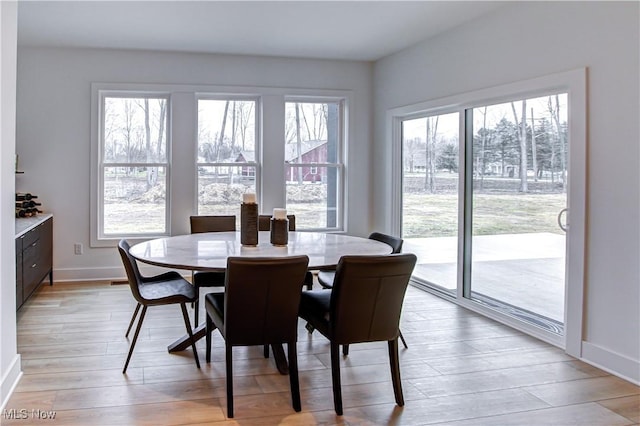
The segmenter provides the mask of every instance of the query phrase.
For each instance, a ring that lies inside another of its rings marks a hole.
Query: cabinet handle
[[[31,268],[35,268],[37,265],[35,262],[31,267]]]
[[[32,243],[31,247],[35,247],[37,244],[37,242],[33,242],[35,243]]]

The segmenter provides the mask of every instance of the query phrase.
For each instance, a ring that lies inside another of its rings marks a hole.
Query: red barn
[[[298,153],[298,143],[288,143],[285,147],[285,163],[290,164],[286,168],[286,181],[298,181],[300,172],[303,182],[324,182],[326,179],[327,171],[326,167],[317,167],[312,164],[317,163],[327,163],[327,140],[313,140],[311,141],[303,141],[300,145],[300,153]],[[255,151],[243,151],[237,155],[235,162],[243,163],[255,161]],[[252,177],[255,170],[253,167],[242,167],[241,173],[243,177]],[[297,164],[304,164],[302,167],[294,166]]]

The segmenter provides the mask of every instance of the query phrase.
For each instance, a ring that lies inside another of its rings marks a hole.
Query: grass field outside
[[[563,234],[557,223],[557,215],[566,205],[566,194],[530,194],[478,194],[474,196],[473,217],[473,235],[511,234],[539,232],[547,232]],[[403,238],[456,236],[458,231],[458,194],[414,194],[404,194],[403,205]]]
[[[485,176],[481,180],[476,177],[473,182],[473,200],[472,205],[473,235],[513,234],[539,232],[563,233],[557,223],[557,217],[560,211],[566,207],[566,193],[558,182],[547,179],[531,180],[528,184],[529,192],[519,192],[520,179],[492,176]],[[424,174],[414,173],[405,173],[403,180],[403,218],[402,229],[404,238],[457,236],[458,230],[458,191],[459,179],[456,173],[440,172],[435,177],[434,191],[427,190]]]
[[[533,192],[523,193],[515,192],[516,179],[485,179],[483,192],[476,192],[473,199],[473,234],[481,235],[545,232],[562,233],[557,223],[557,215],[566,205],[566,193],[557,191],[554,185],[541,183],[537,187],[532,184]],[[120,177],[105,183],[104,222],[107,233],[120,234],[143,233],[164,233],[165,211],[165,189],[164,180],[147,190],[145,176]],[[456,236],[458,229],[458,210],[457,177],[446,174],[438,179],[439,189],[434,195],[424,190],[423,178],[405,179],[403,197],[403,238]],[[287,186],[287,208],[289,213],[297,216],[296,221],[299,229],[326,228],[327,219],[326,184],[289,184]],[[200,184],[198,214],[239,214],[242,193],[253,189],[253,185],[221,182]]]

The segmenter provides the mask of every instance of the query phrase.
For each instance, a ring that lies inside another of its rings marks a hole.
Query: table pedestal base
[[[286,375],[288,374],[288,363],[282,345],[272,344],[271,347],[277,369],[281,374]],[[188,335],[185,335],[168,346],[168,352],[171,353],[182,351],[192,346]],[[206,325],[203,323],[193,330],[193,337],[196,342],[206,336]]]

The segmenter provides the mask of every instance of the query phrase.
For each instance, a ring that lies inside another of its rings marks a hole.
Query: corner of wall
[[[0,323],[1,327],[0,342],[0,402],[3,408],[21,376],[21,367],[20,356],[17,352],[16,332],[15,265],[15,218],[11,212],[15,187],[15,143],[17,60],[17,2],[0,2],[0,152],[0,193],[3,194],[0,211]]]
[[[0,413],[4,410],[8,402],[9,398],[15,389],[22,375],[21,364],[21,358],[20,354],[16,354],[8,369],[1,379],[0,386]]]

